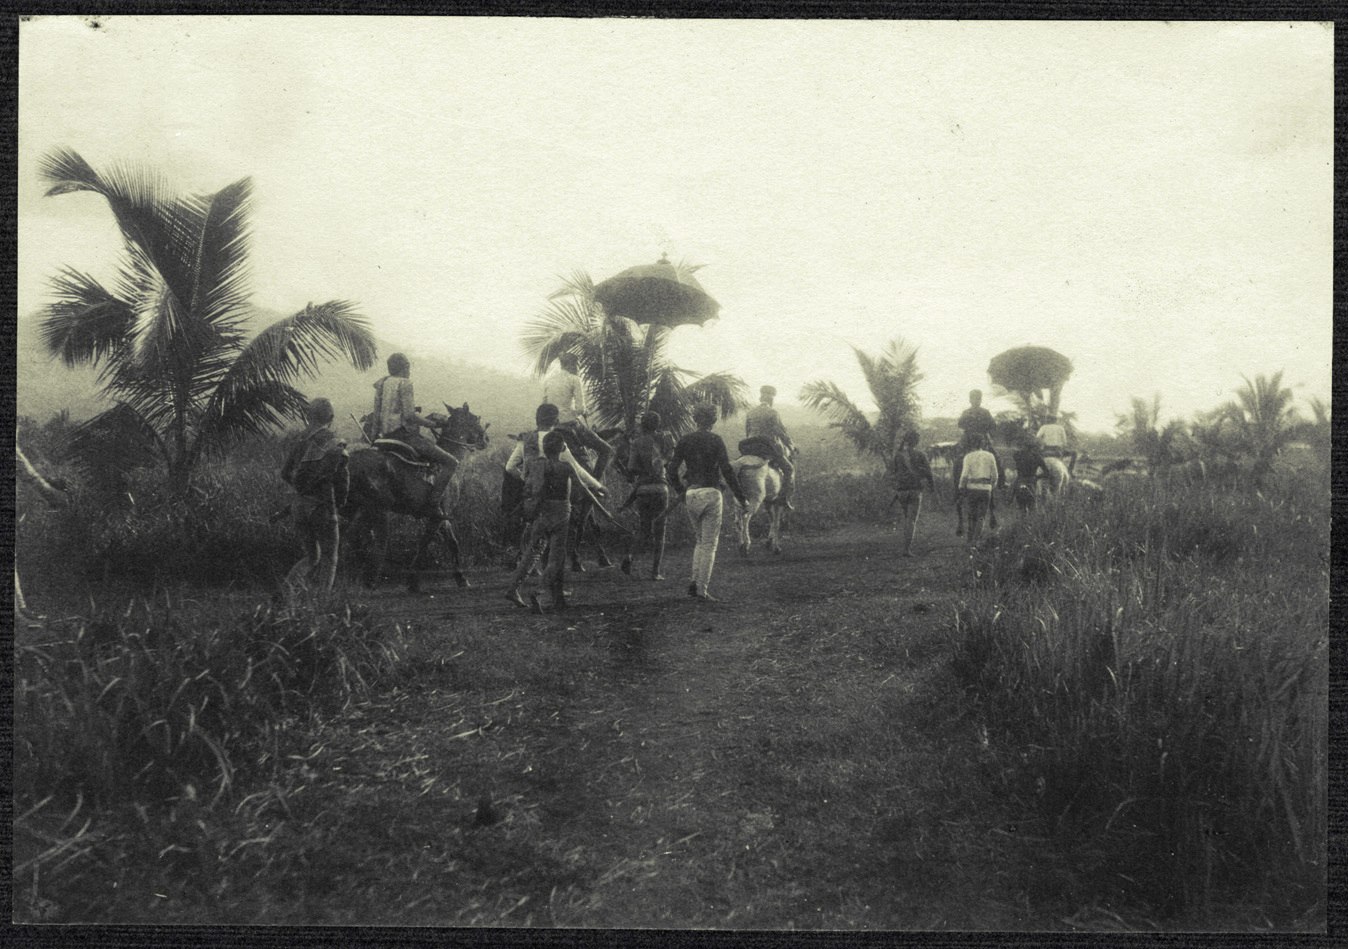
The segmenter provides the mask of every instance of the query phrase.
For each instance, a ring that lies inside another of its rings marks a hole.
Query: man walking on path
[[[782,473],[782,485],[778,502],[788,510],[795,510],[790,501],[794,484],[794,466],[790,459],[795,450],[795,446],[781,421],[779,414],[772,404],[777,391],[772,385],[766,385],[760,388],[760,404],[746,412],[745,424],[746,440],[738,447],[743,454],[760,454]]]
[[[525,489],[526,516],[533,516],[520,561],[505,597],[520,606],[526,605],[520,594],[520,586],[533,567],[545,543],[549,551],[544,576],[544,584],[550,595],[550,608],[556,612],[566,608],[563,584],[568,530],[571,514],[571,492],[574,485],[580,485],[579,490],[586,490],[580,483],[575,469],[560,458],[566,448],[564,436],[558,431],[549,431],[542,440],[542,457],[529,460]],[[535,612],[542,613],[545,609],[536,593],[531,595],[531,603]]]
[[[903,435],[892,465],[895,491],[895,502],[899,505],[904,558],[912,556],[912,544],[921,507],[923,487],[934,491],[935,486],[928,459],[924,453],[916,448],[920,434],[914,429]]]
[[[308,425],[292,446],[282,467],[281,478],[298,492],[291,506],[292,515],[302,534],[306,556],[287,573],[286,584],[292,591],[306,587],[317,576],[323,589],[331,590],[335,582],[339,542],[339,508],[345,504],[349,486],[346,444],[330,429],[335,415],[330,400],[319,397],[310,401],[306,411]]]
[[[672,441],[668,434],[660,431],[661,419],[657,412],[647,411],[640,419],[640,433],[630,444],[626,465],[633,484],[633,502],[639,517],[639,528],[622,563],[622,571],[631,576],[634,552],[649,549],[652,554],[651,580],[663,580],[660,570],[665,545],[666,521],[660,516],[666,509],[670,497],[665,465],[672,452]]]
[[[505,465],[505,478],[517,480],[516,489],[522,488],[526,473],[526,462],[543,457],[543,442],[546,436],[554,430],[558,423],[558,409],[556,405],[544,403],[538,406],[535,413],[536,431],[521,435]],[[563,437],[563,445],[558,459],[571,467],[576,476],[576,483],[587,489],[597,497],[606,497],[607,493],[602,483],[591,475],[565,444],[564,436],[558,433],[559,437]],[[514,496],[521,494],[519,490],[508,492],[503,490],[503,495],[508,493]],[[521,547],[520,554],[525,552]]]
[[[976,546],[981,535],[984,519],[988,516],[994,487],[999,475],[997,460],[991,451],[991,439],[985,435],[980,438],[974,450],[965,455],[959,486],[968,507],[968,532],[970,547]]]
[[[722,497],[719,485],[723,478],[742,508],[748,505],[730,463],[724,441],[711,431],[717,419],[717,412],[714,406],[703,404],[694,409],[693,418],[699,429],[680,440],[666,469],[670,484],[683,499],[696,539],[692,560],[692,574],[688,594],[704,600],[715,600],[708,590],[718,544],[722,515]],[[686,488],[679,472],[681,467],[686,467]]]

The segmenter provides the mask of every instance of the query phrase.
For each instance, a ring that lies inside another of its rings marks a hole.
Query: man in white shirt
[[[1049,416],[1045,424],[1039,428],[1036,434],[1036,438],[1045,457],[1055,457],[1068,459],[1068,468],[1069,472],[1074,469],[1076,458],[1076,453],[1068,449],[1068,437],[1065,427],[1061,424],[1056,416]]]
[[[959,487],[968,510],[968,533],[970,546],[976,546],[982,531],[983,522],[989,512],[994,487],[999,479],[998,463],[991,450],[991,439],[985,435],[977,436],[976,448],[964,455]]]
[[[403,442],[413,448],[422,459],[433,463],[436,472],[432,488],[432,496],[438,501],[443,495],[458,466],[458,460],[438,445],[435,439],[421,433],[420,428],[436,429],[436,420],[421,415],[417,410],[410,374],[410,361],[403,353],[393,353],[387,359],[388,375],[374,383],[375,395],[371,422],[373,430],[370,439],[387,438]]]
[[[543,403],[555,405],[558,409],[558,423],[566,423],[580,421],[587,424],[588,411],[584,384],[578,374],[578,359],[573,353],[565,353],[558,358],[558,369],[546,378],[544,384]]]

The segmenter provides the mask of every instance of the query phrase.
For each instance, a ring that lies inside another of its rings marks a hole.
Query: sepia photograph
[[[1329,668],[1334,219],[1334,24],[1328,22],[261,15],[23,15],[17,25],[15,424],[11,911],[16,926],[385,926],[459,929],[1017,933],[1327,933],[1328,921]]]

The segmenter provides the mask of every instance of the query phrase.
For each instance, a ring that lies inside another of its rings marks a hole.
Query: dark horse
[[[372,585],[379,579],[387,549],[389,514],[401,514],[424,521],[425,525],[409,572],[408,587],[410,592],[419,592],[420,576],[430,543],[441,535],[452,560],[452,576],[459,586],[467,586],[468,582],[462,571],[458,540],[449,519],[445,497],[436,502],[431,496],[430,465],[395,452],[376,447],[352,452],[349,463],[350,485],[346,503],[340,511],[343,516],[350,518],[357,537],[370,536],[372,542],[368,550],[365,574],[366,582]],[[470,452],[486,448],[488,441],[486,427],[465,403],[460,409],[446,405],[447,417],[431,414],[430,418],[440,423],[432,430],[437,444],[460,463]]]

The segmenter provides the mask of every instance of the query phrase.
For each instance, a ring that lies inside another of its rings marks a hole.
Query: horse
[[[1043,497],[1055,497],[1065,494],[1072,479],[1069,463],[1056,456],[1044,456],[1044,466],[1049,473],[1047,478],[1040,480],[1040,492]]]
[[[784,507],[779,500],[783,475],[762,456],[742,453],[731,464],[747,503],[736,515],[740,555],[748,556],[751,546],[750,524],[755,514],[764,506],[769,512],[768,549],[775,554],[781,554],[780,529]]]
[[[444,496],[437,500],[432,497],[431,465],[397,448],[396,443],[352,451],[349,462],[350,488],[339,513],[350,519],[356,537],[368,534],[373,539],[366,566],[366,582],[373,587],[379,577],[387,551],[389,513],[405,515],[426,522],[408,574],[408,592],[419,592],[421,571],[431,542],[441,535],[451,558],[453,579],[462,588],[470,585],[462,570],[458,540],[449,519]],[[431,430],[438,445],[460,463],[471,452],[483,449],[488,445],[487,428],[465,403],[460,409],[445,404],[447,413],[442,422],[436,413],[429,417],[439,423]]]

